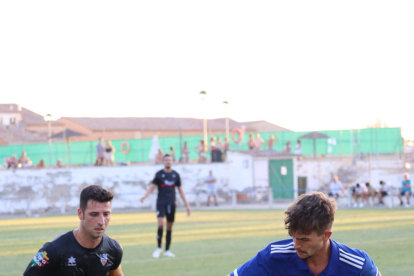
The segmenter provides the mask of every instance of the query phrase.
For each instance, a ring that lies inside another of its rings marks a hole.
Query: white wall
[[[21,114],[17,112],[15,113],[0,113],[0,118],[2,126],[3,125],[10,125],[10,118],[16,118],[16,124],[17,126],[22,119],[21,116]]]

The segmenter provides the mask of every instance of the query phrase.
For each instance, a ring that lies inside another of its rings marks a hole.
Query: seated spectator
[[[248,143],[249,150],[253,150],[255,147],[255,140],[253,138],[253,134],[249,134],[249,138]]]
[[[301,141],[299,140],[297,140],[297,143],[295,149],[295,154],[298,155],[298,160],[302,160],[302,150]]]
[[[372,201],[372,205],[374,205],[374,199],[375,199],[378,192],[377,191],[373,186],[372,187],[368,181],[365,185],[366,187],[365,199],[367,205],[368,203],[369,205],[369,197],[371,197]]]
[[[256,137],[254,141],[255,143],[255,148],[256,150],[260,150],[261,146],[261,145],[265,143],[263,139],[260,138],[260,133],[256,133]]]
[[[410,196],[412,195],[411,182],[409,178],[409,174],[407,173],[404,174],[404,179],[402,182],[402,187],[399,194],[398,195],[400,202],[400,206],[403,206],[402,196],[405,196],[406,198],[406,202],[405,207],[407,207],[408,208],[410,204]]]
[[[22,153],[19,159],[18,160],[18,166],[20,167],[19,165],[24,168],[29,167],[32,165],[32,161],[28,158],[26,152],[22,152]]]
[[[14,155],[13,154],[11,158],[7,158],[5,162],[8,170],[9,169],[11,169],[9,168],[16,169],[18,167],[18,163],[16,159],[16,156]]]
[[[163,159],[164,155],[162,149],[159,149],[157,154],[156,154],[154,162],[156,163],[154,164],[161,164],[163,163]]]
[[[328,195],[335,198],[336,201],[340,195],[345,195],[345,189],[344,189],[342,184],[339,180],[337,176],[336,175],[333,177],[333,181],[330,184],[330,191]]]
[[[290,141],[288,141],[287,140],[286,145],[284,149],[283,152],[287,153],[291,153],[291,145]]]
[[[170,149],[170,154],[173,160],[173,162],[174,164],[176,160],[175,155],[175,147],[171,146]]]
[[[380,181],[380,185],[379,192],[377,195],[379,201],[379,205],[384,205],[383,198],[388,195],[390,190],[390,186],[383,181]]]
[[[62,162],[61,159],[58,159],[55,166],[57,168],[63,168]]]
[[[268,148],[268,150],[274,150],[274,145],[276,141],[276,138],[275,140],[273,133],[268,140],[267,142]]]
[[[355,202],[354,204],[354,208],[359,207],[364,207],[363,201],[366,195],[366,191],[365,187],[361,186],[358,182],[355,187],[353,189],[352,196]],[[359,203],[358,203],[360,198],[361,198],[361,202]]]
[[[39,168],[45,168],[44,159],[41,159],[37,165],[34,167]]]

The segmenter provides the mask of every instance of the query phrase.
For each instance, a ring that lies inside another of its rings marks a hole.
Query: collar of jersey
[[[335,242],[330,239],[331,250],[331,254],[328,265],[325,269],[325,275],[337,275],[338,270],[339,266],[338,264],[339,262],[339,250],[338,246]],[[308,266],[306,262],[298,257],[297,258],[297,265],[300,271],[301,270],[306,270],[310,271]]]

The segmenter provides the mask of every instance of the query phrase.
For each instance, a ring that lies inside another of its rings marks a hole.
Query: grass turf
[[[124,257],[122,263],[123,275],[167,275],[172,276],[197,275],[201,276],[226,275],[248,260],[269,243],[276,240],[289,238],[283,226],[283,210],[239,210],[235,211],[195,211],[189,219],[182,211],[177,213],[171,250],[176,254],[175,258],[152,259],[151,255],[156,245],[156,221],[154,213],[141,213],[113,214],[106,234],[119,241],[124,246]],[[351,247],[356,247],[365,251],[371,256],[383,275],[413,276],[414,264],[411,252],[414,245],[413,231],[414,227],[414,210],[389,209],[378,209],[374,210],[338,210],[332,238]],[[21,275],[33,256],[43,244],[61,234],[77,227],[79,223],[77,215],[65,216],[0,220],[0,260],[1,268],[0,275],[8,276]]]

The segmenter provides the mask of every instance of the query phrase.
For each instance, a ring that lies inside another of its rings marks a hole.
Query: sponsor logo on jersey
[[[107,258],[108,260],[107,254],[101,254],[100,256],[100,260],[102,265],[103,265],[104,267],[107,262]]]
[[[175,184],[175,181],[172,181],[166,180],[165,179],[164,184],[161,185],[161,187],[165,187],[172,186]]]
[[[49,264],[49,258],[47,257],[47,253],[46,251],[42,251],[37,253],[31,262],[31,267],[43,267],[47,264]]]
[[[68,257],[68,266],[76,266],[76,258],[72,258],[74,257],[72,255],[69,259]]]

